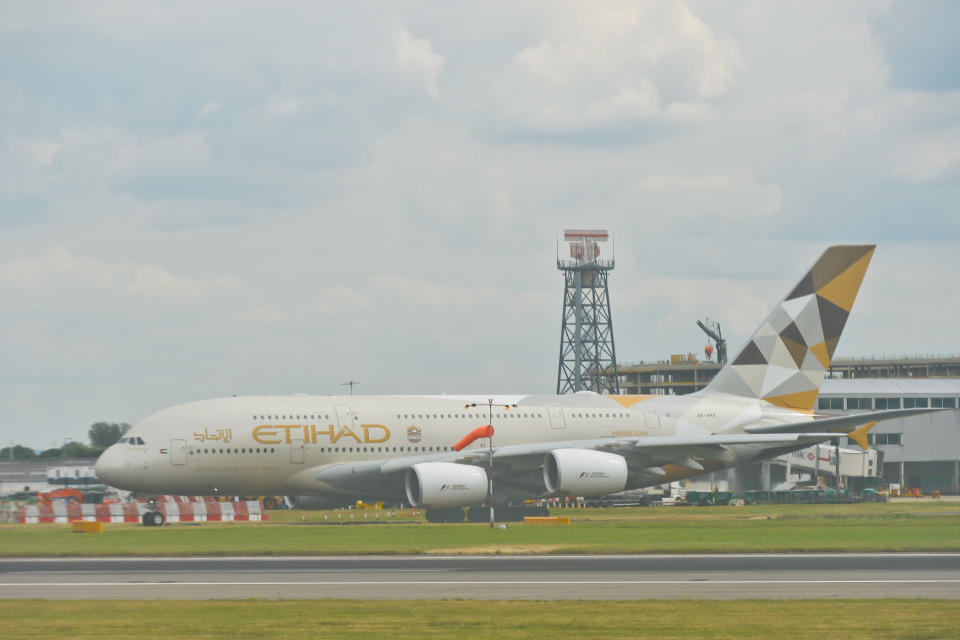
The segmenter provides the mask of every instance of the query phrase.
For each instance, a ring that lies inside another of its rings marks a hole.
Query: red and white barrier
[[[146,502],[96,504],[82,504],[74,502],[59,502],[49,505],[28,505],[20,507],[17,522],[28,524],[49,523],[65,523],[82,520],[115,523],[139,523],[149,506]],[[259,501],[219,502],[214,499],[200,497],[165,496],[158,503],[159,510],[163,513],[167,522],[262,521],[269,520]]]

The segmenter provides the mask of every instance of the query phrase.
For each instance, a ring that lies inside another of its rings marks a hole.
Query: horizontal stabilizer
[[[942,411],[942,409],[916,408],[914,409],[898,409],[864,413],[775,425],[757,426],[750,426],[744,427],[745,431],[751,434],[800,434],[813,431],[822,432],[835,431],[839,433],[844,433],[871,422],[877,422]]]

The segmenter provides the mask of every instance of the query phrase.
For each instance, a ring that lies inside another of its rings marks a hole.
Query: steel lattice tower
[[[600,260],[598,242],[606,242],[608,238],[607,230],[566,230],[563,237],[570,247],[570,260],[557,260],[558,269],[564,273],[565,283],[557,387],[557,394],[587,390],[599,393],[619,393],[619,387],[608,286],[608,274],[614,267],[614,259]]]

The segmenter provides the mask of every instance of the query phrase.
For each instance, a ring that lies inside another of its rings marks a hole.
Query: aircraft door
[[[291,463],[296,464],[300,464],[304,463],[304,437],[302,432],[291,434]]]
[[[561,407],[548,407],[551,427],[555,429],[565,429],[565,417]]]
[[[186,440],[178,439],[173,439],[170,447],[171,463],[174,465],[185,465],[187,461],[187,451]]]

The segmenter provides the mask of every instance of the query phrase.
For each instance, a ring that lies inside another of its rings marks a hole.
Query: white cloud
[[[48,139],[31,139],[12,136],[4,139],[0,153],[0,197],[15,197],[43,195],[51,186],[51,182],[55,180],[51,170],[63,144],[59,141]]]
[[[934,137],[928,136],[907,141],[892,155],[893,173],[896,178],[912,183],[919,184],[937,181],[955,171],[960,164],[960,127],[955,127],[951,130],[940,132]]]
[[[518,52],[496,82],[491,104],[510,121],[539,130],[581,130],[661,117],[669,113],[689,120],[702,112],[700,104],[720,98],[729,91],[742,64],[735,42],[721,36],[695,15],[684,2],[642,3],[613,1],[597,3],[555,3],[550,20],[546,20],[536,42]]]
[[[206,278],[194,278],[176,275],[159,266],[122,261],[113,261],[87,257],[76,257],[64,246],[51,246],[35,257],[11,261],[0,265],[0,289],[11,308],[26,311],[35,306],[42,308],[58,307],[65,299],[75,300],[108,294],[118,310],[132,304],[154,307],[170,305],[189,306],[201,303],[209,296],[218,292],[238,289],[240,285],[236,278],[225,276]]]
[[[220,102],[213,100],[211,100],[204,103],[196,112],[196,116],[201,118],[221,112],[224,108]]]
[[[439,75],[445,64],[445,57],[435,52],[431,43],[428,39],[412,35],[404,25],[394,33],[390,64],[399,74],[410,76],[422,85],[427,95],[434,99],[439,98],[439,90],[438,83]]]
[[[278,117],[291,117],[296,115],[302,111],[305,105],[303,100],[295,98],[273,98],[266,106],[267,111]]]
[[[748,171],[733,175],[693,176],[667,176],[651,174],[636,181],[636,190],[650,195],[645,197],[638,194],[638,199],[643,198],[649,200],[651,196],[658,202],[658,208],[670,208],[675,216],[702,218],[710,211],[721,213],[728,220],[767,217],[780,211],[784,195],[776,184],[758,184]]]

